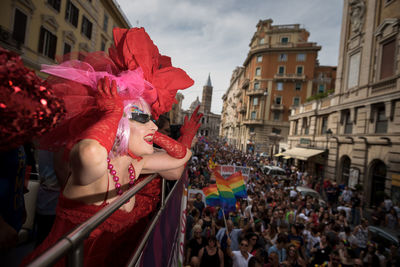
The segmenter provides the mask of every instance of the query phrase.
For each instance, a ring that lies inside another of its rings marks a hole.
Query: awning
[[[279,154],[275,154],[274,157],[278,157],[283,156],[285,155],[282,153],[277,153]]]
[[[284,156],[283,159],[290,159],[292,157],[290,156]]]
[[[298,147],[286,151],[284,152],[283,153],[284,156],[290,156],[288,157],[296,158],[302,160],[307,160],[311,157],[321,154],[325,152],[325,150],[310,149],[304,148],[298,148]]]

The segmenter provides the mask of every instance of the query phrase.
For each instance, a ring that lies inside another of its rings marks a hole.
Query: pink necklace
[[[113,167],[113,166],[110,162],[110,158],[107,158],[108,167],[109,171],[112,176],[115,183],[115,187],[118,195],[122,195],[123,191],[122,190],[121,185],[119,182],[119,178],[117,175],[116,169],[115,171]],[[137,180],[135,176],[136,176],[135,170],[132,164],[131,163],[128,169],[129,174],[129,178],[130,180],[128,185],[129,187],[130,188],[135,185],[135,184]]]

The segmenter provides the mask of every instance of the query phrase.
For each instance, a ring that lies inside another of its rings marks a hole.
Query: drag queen
[[[108,56],[101,52],[89,54],[83,61],[69,60],[55,66],[43,66],[42,71],[52,75],[48,80],[66,103],[67,113],[66,118],[61,125],[41,140],[41,147],[57,151],[62,149],[65,160],[56,166],[64,184],[57,209],[56,220],[48,238],[23,262],[27,263],[41,254],[61,237],[104,207],[137,183],[140,174],[159,173],[166,177],[177,178],[192,154],[188,148],[199,126],[193,121],[184,127],[185,131],[180,143],[159,133],[152,119],[171,109],[177,90],[190,87],[194,83],[183,70],[172,67],[169,58],[161,55],[143,28],[127,29],[114,29],[115,48],[111,48]],[[149,215],[157,203],[160,190],[159,179],[150,183],[97,228],[84,243],[84,266],[121,266],[126,264],[145,228]],[[153,151],[153,142],[161,147],[163,151]],[[64,266],[66,259],[62,259],[57,265]]]

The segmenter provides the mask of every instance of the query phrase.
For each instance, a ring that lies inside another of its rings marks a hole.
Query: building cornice
[[[321,50],[321,46],[315,46],[317,45],[310,46],[286,47],[288,46],[273,47],[269,47],[268,45],[264,45],[250,50],[243,64],[245,66],[249,63],[250,59],[256,54],[264,53],[264,54],[268,53],[285,52],[296,52],[309,51],[313,51],[317,52]]]

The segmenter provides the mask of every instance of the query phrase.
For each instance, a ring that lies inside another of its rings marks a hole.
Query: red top
[[[117,210],[106,220],[96,228],[84,242],[84,266],[124,266],[132,255],[141,238],[151,218],[151,213],[155,208],[160,199],[160,186],[161,178],[156,178],[135,195],[135,205],[131,212],[126,212],[121,210]],[[74,200],[69,199],[60,194],[59,200],[56,212],[56,217],[55,222],[50,233],[43,243],[24,259],[22,265],[25,265],[40,255],[47,249],[53,245],[63,236],[80,224],[87,220],[104,207],[109,204],[105,201],[100,205],[90,205]],[[66,262],[64,257],[54,266],[65,266]],[[140,176],[139,179],[144,179]]]

